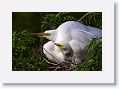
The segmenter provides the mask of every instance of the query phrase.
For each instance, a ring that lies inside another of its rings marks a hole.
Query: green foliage
[[[76,21],[77,19],[75,17],[67,15],[67,13],[62,13],[64,12],[60,13],[55,14],[55,13],[48,14],[47,13],[43,19],[41,27],[41,29],[55,29],[61,24],[67,21]]]
[[[13,32],[12,37],[12,66],[13,70],[18,70],[16,71],[22,70],[20,71],[27,70],[34,70],[32,71],[39,70],[48,70],[48,65],[43,59],[43,54],[39,53],[39,51],[37,51],[39,43],[40,42],[36,41],[38,40],[29,35],[29,33],[25,30],[26,31],[18,32]]]
[[[102,43],[101,39],[97,38],[94,38],[87,47],[88,51],[89,54],[87,60],[86,58],[86,62],[85,60],[82,64],[79,64],[76,68],[76,70],[83,71],[98,71],[102,70]]]
[[[101,12],[97,12],[95,13],[91,13],[85,17],[83,18],[81,22],[84,24],[94,27],[98,28],[102,28],[102,13]]]
[[[26,30],[21,32],[16,33],[18,32],[13,32],[12,37],[12,45],[13,57],[17,57],[22,56],[20,57],[24,56],[29,55],[32,53],[32,49],[31,51],[32,47],[36,47],[37,46],[36,41],[36,39],[32,38],[34,37],[29,36],[27,31]]]
[[[83,12],[85,13],[67,13],[63,12],[49,13],[36,13],[14,12],[13,15],[13,24],[12,29],[13,27],[12,40],[12,70],[17,71],[45,71],[49,70],[50,65],[47,64],[44,59],[45,57],[46,56],[42,53],[42,49],[40,52],[39,47],[41,46],[49,40],[36,38],[34,37],[29,35],[29,32],[43,32],[46,30],[54,29],[58,27],[61,24],[67,21],[77,21],[83,16],[87,13]],[[100,39],[96,38],[94,39],[93,39],[87,47],[89,52],[89,55],[87,59],[82,63],[76,66],[75,70],[80,71],[98,71],[102,70],[102,42]],[[99,28],[102,28],[102,13],[94,12],[96,13],[92,13],[84,17],[80,22],[87,25]],[[23,29],[27,29],[27,31],[25,30]]]
[[[39,54],[33,54],[35,55],[32,54],[26,57],[13,58],[12,65],[13,63],[12,68],[12,70],[15,71],[47,71],[48,70],[48,66],[50,66],[43,60],[43,56]]]

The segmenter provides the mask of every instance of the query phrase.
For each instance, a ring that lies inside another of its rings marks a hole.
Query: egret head
[[[57,35],[56,30],[50,30],[40,33],[31,33],[31,35],[38,36],[39,37],[43,37],[48,39],[54,42],[54,41],[56,37],[56,33]]]
[[[54,43],[61,51],[62,52],[65,54],[70,52],[73,53],[73,51],[71,47],[70,48],[69,44],[58,43]]]
[[[66,48],[64,45],[65,44],[59,43],[54,43],[59,49],[63,51],[64,50],[65,52]]]
[[[73,51],[71,47],[67,44],[59,43],[54,43],[61,51],[63,54],[66,61],[72,61]]]

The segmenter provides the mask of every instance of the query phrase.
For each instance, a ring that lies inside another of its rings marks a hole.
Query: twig
[[[75,63],[67,61],[62,62],[65,63],[76,65]]]
[[[69,71],[75,69],[75,65],[74,64],[72,68],[71,66],[68,70]]]
[[[79,22],[88,15],[92,13],[95,13],[93,12],[89,12],[87,13],[78,20]]]
[[[56,71],[56,70],[65,68],[65,70],[70,70],[74,69],[76,64],[68,61],[65,61],[61,62],[51,54],[44,48],[43,49],[53,57],[55,58],[58,63],[56,63],[56,64],[50,61],[51,60],[46,60],[44,57],[44,59],[48,64],[52,64],[50,65],[57,66],[53,68],[55,68],[54,71]],[[73,67],[70,66],[74,65],[73,66]]]
[[[62,68],[58,65],[54,71],[57,71],[55,70]]]
[[[51,69],[56,69],[56,67],[52,66],[54,67],[47,67]]]
[[[52,62],[51,63],[48,59],[47,61],[44,57],[44,59],[47,63],[55,66],[59,64],[56,64]]]

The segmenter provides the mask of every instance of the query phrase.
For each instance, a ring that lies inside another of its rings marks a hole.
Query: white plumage
[[[54,62],[60,62],[64,61],[64,57],[62,53],[58,47],[54,45],[55,44],[51,41],[47,42],[45,45],[44,43],[43,50],[44,53],[49,59],[50,60]]]
[[[44,47],[46,50],[50,50],[48,51],[59,60],[61,61],[59,62],[64,61],[76,61],[77,63],[81,62],[82,59],[86,59],[85,58],[87,55],[87,51],[86,47],[92,39],[92,38],[99,37],[101,38],[102,36],[102,29],[94,28],[95,27],[86,26],[78,22],[74,21],[68,21],[60,25],[57,29],[53,30],[51,30],[45,31],[42,35],[40,34],[36,34],[40,36],[45,37],[50,40],[51,40],[51,41],[45,44]],[[44,51],[43,51],[46,56],[51,60],[54,61],[55,59],[49,55],[49,54]],[[58,47],[55,47],[56,46]]]
[[[102,37],[102,30],[100,29],[88,26],[86,26],[78,22],[73,21],[69,21],[67,22],[66,22],[61,25],[57,28],[57,37],[55,41],[55,43],[59,44],[64,45],[65,48],[67,48],[66,45],[69,46],[67,45],[71,46],[69,48],[71,47],[74,53],[73,59],[75,60],[73,61],[79,62],[87,56],[87,51],[86,47],[92,39],[93,38],[98,37]],[[67,50],[63,50],[61,51],[65,51]]]

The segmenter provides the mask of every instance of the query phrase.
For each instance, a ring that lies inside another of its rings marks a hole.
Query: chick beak
[[[58,43],[54,43],[56,46],[63,50],[66,50],[66,48],[64,47],[65,46]]]

